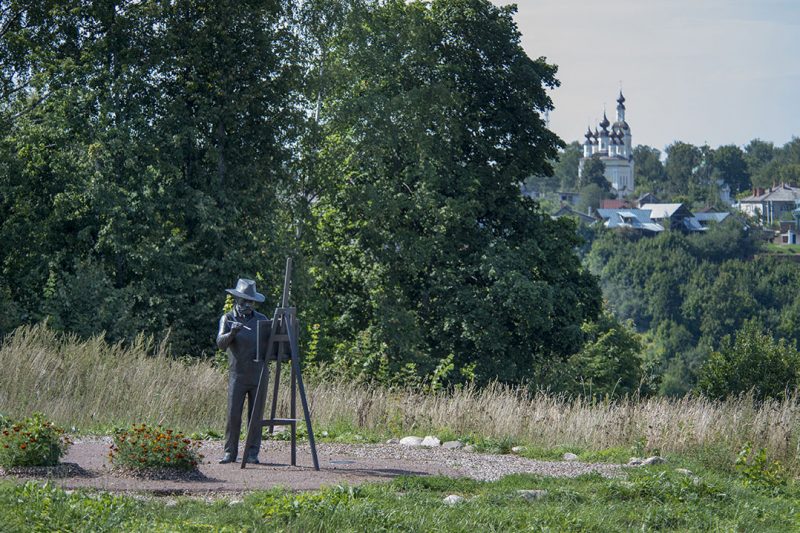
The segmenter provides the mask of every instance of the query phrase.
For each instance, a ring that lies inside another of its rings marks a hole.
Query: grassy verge
[[[797,244],[791,245],[770,243],[765,243],[763,247],[764,252],[768,253],[777,254],[800,254],[800,245]]]
[[[517,531],[526,530],[615,531],[652,529],[691,531],[725,530],[760,531],[788,531],[800,528],[800,515],[796,512],[798,493],[795,487],[774,489],[744,486],[738,478],[700,470],[691,476],[665,467],[630,471],[627,479],[605,479],[595,475],[572,479],[557,479],[518,475],[490,483],[442,478],[400,478],[388,484],[371,484],[358,487],[335,487],[299,494],[283,490],[249,493],[241,502],[222,499],[212,503],[185,498],[144,500],[107,494],[79,491],[69,494],[50,485],[1,483],[0,488],[0,520],[6,531],[53,530],[130,531],[201,531],[214,530],[239,531]],[[516,491],[534,489],[548,491],[541,500],[527,501]],[[466,499],[453,506],[444,505],[443,498],[454,493]]]
[[[769,457],[780,461],[792,473],[800,471],[798,428],[800,416],[796,397],[757,405],[748,397],[718,403],[701,397],[634,399],[604,402],[528,393],[525,389],[495,385],[480,389],[472,387],[430,395],[413,389],[395,389],[357,384],[340,379],[313,379],[309,372],[308,395],[317,434],[327,431],[331,440],[376,442],[392,436],[436,434],[443,440],[461,438],[493,451],[507,451],[512,445],[527,445],[531,453],[540,456],[570,450],[587,459],[625,460],[629,455],[662,454],[701,455],[729,466],[747,442],[755,449],[765,448]],[[18,418],[39,410],[59,425],[88,433],[137,423],[162,424],[190,434],[219,434],[225,423],[226,377],[208,361],[183,362],[166,357],[162,351],[143,340],[127,348],[109,345],[98,339],[83,341],[67,336],[59,336],[41,326],[17,329],[0,347],[0,413]],[[281,396],[281,412],[287,412],[288,396]]]

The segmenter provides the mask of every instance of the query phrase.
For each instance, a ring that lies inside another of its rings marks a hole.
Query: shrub
[[[167,468],[190,470],[196,468],[202,456],[198,451],[200,444],[188,438],[182,433],[159,426],[149,426],[145,424],[134,425],[129,429],[122,429],[115,431],[109,454],[109,458],[114,465],[134,469]]]
[[[31,416],[19,422],[13,422],[3,417],[0,424],[0,466],[7,468],[26,466],[55,466],[64,455],[71,441],[62,428],[56,426],[49,421],[40,413],[35,413]]]
[[[736,333],[735,341],[728,336],[724,337],[719,351],[712,354],[709,360],[701,370],[699,385],[702,392],[713,398],[723,398],[730,395],[739,395],[753,390],[755,399],[781,398],[790,393],[797,387],[800,374],[800,353],[793,344],[784,339],[775,340],[769,331],[764,332],[756,321],[748,321],[742,329]]]
[[[756,454],[753,449],[751,443],[747,442],[738,455],[735,463],[735,467],[742,477],[742,481],[745,486],[753,485],[771,488],[787,485],[787,475],[783,466],[780,462],[775,460],[771,461],[767,460],[767,452],[765,448],[761,448]]]

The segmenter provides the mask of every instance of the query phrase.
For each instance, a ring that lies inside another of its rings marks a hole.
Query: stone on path
[[[460,449],[464,446],[462,442],[455,440],[457,441],[448,441],[444,443],[443,443],[442,447],[446,449]]]
[[[515,446],[511,448],[511,452],[517,454],[515,453],[520,453],[524,452],[527,448],[524,446]]]
[[[443,501],[446,505],[455,505],[464,501],[465,499],[461,496],[453,494],[451,494],[444,498]]]
[[[398,444],[400,443],[400,439],[395,438],[391,438],[386,441],[387,444]]]
[[[565,461],[574,461],[578,460],[578,456],[575,454],[568,452],[563,455],[562,459]]]
[[[667,463],[665,459],[659,456],[655,456],[645,459],[635,457],[631,457],[627,465],[628,466],[647,466]]]
[[[547,490],[540,489],[536,489],[530,490],[524,489],[522,490],[518,490],[517,493],[519,496],[527,501],[533,501],[540,500],[547,496],[548,492]]]
[[[468,452],[473,452],[475,451],[475,447],[473,445],[469,444],[470,445],[466,445],[463,449],[463,451]]]
[[[399,444],[407,446],[420,446],[424,440],[422,437],[412,436],[407,436],[399,440]]]
[[[439,447],[441,443],[441,442],[437,437],[428,435],[421,442],[421,446],[428,447]]]

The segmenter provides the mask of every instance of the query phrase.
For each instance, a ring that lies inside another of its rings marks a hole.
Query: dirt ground
[[[198,468],[205,479],[175,480],[151,480],[121,476],[112,470],[107,458],[110,442],[105,439],[86,439],[75,442],[61,462],[77,464],[78,476],[50,478],[52,482],[66,489],[91,488],[115,492],[142,491],[161,495],[242,492],[279,486],[299,490],[309,490],[321,487],[345,483],[353,485],[369,481],[389,480],[400,475],[439,475],[458,476],[458,471],[436,464],[394,459],[354,457],[341,452],[341,446],[318,444],[317,448],[320,471],[314,471],[309,445],[297,445],[297,467],[290,465],[290,447],[288,442],[272,441],[263,443],[260,456],[261,464],[248,464],[245,469],[240,469],[240,463],[217,464],[222,454],[222,442],[205,442],[200,451],[205,457]]]
[[[472,477],[476,479],[495,479],[511,473],[530,473],[552,476],[573,476],[593,472],[611,476],[619,475],[619,466],[570,462],[544,462],[510,456],[471,453],[458,450],[411,448],[399,445],[361,445],[318,443],[317,448],[320,471],[314,471],[309,445],[298,445],[297,466],[290,466],[290,444],[282,441],[264,441],[260,455],[261,465],[248,464],[243,470],[239,463],[217,464],[222,452],[222,443],[218,441],[205,441],[199,451],[205,456],[199,467],[200,479],[154,480],[125,476],[113,471],[108,461],[108,453],[111,440],[107,436],[77,439],[61,462],[70,465],[70,474],[61,477],[36,474],[15,477],[20,480],[49,478],[51,482],[66,489],[91,488],[114,492],[142,492],[154,495],[182,495],[209,496],[281,487],[296,490],[311,490],[339,484],[357,485],[364,482],[387,481],[401,475],[442,475],[452,477]]]

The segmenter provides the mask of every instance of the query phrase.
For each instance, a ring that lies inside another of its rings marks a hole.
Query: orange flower
[[[165,457],[165,461],[168,462],[170,462],[170,457]]]
[[[22,449],[22,450],[26,449],[27,445],[25,443],[21,443],[23,444],[20,444],[20,449]]]

